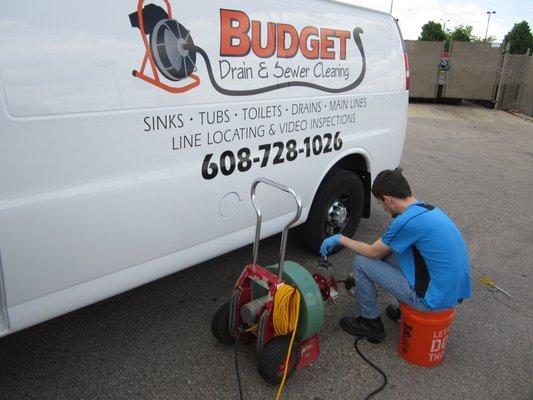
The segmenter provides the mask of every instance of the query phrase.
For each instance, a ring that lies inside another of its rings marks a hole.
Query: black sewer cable
[[[354,89],[362,83],[366,72],[366,58],[360,34],[364,32],[360,27],[356,27],[353,31],[353,39],[360,52],[362,59],[362,66],[360,74],[357,79],[350,84],[340,88],[332,88],[305,81],[291,81],[278,84],[274,84],[260,88],[244,90],[234,90],[221,87],[215,79],[209,57],[205,51],[202,48],[195,45],[191,46],[184,46],[185,49],[192,50],[198,52],[204,59],[210,80],[213,87],[219,92],[226,95],[235,96],[248,96],[267,92],[288,87],[307,87],[331,93],[342,93]]]
[[[365,336],[361,336],[356,338],[354,342],[354,346],[357,352],[362,359],[383,376],[384,380],[381,386],[370,393],[365,397],[365,400],[367,400],[374,396],[376,394],[380,392],[386,387],[388,382],[386,374],[377,366],[373,363],[359,350],[358,345],[358,341],[362,339],[366,339],[366,337]]]
[[[384,380],[383,384],[381,386],[370,393],[364,398],[367,400],[383,390],[387,385],[388,382],[386,374],[377,366],[373,363],[362,353],[358,347],[358,341],[362,339],[366,339],[365,335],[356,338],[354,342],[354,346],[356,350],[360,357],[383,376]],[[242,388],[242,383],[240,378],[240,374],[238,362],[238,347],[240,336],[243,331],[242,328],[239,328],[238,333],[235,339],[234,350],[234,363],[237,382],[238,389],[239,393],[239,399],[244,400]]]
[[[234,350],[234,363],[239,394],[239,396],[240,400],[244,400],[244,398],[242,388],[242,383],[241,383],[239,367],[238,362],[238,345],[240,337],[240,336],[243,331],[240,327],[237,334],[237,335],[235,339]]]

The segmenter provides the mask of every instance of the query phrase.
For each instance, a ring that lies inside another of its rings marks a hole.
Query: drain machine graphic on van
[[[232,62],[223,59],[219,60],[220,78],[249,79],[259,78],[249,86],[260,85],[261,79],[268,79],[271,74],[279,83],[247,89],[236,89],[224,88],[217,82],[208,54],[200,47],[195,45],[190,31],[173,18],[169,1],[165,0],[167,11],[153,3],[143,7],[144,0],[139,0],[137,11],[129,15],[132,27],[138,27],[146,50],[140,71],[133,70],[133,75],[169,92],[180,93],[193,89],[200,84],[200,78],[193,73],[196,69],[197,53],[203,58],[211,84],[220,93],[232,96],[248,96],[294,86],[308,87],[330,93],[341,93],[356,88],[363,81],[366,68],[366,61],[361,37],[362,29],[357,27],[350,31],[306,26],[300,32],[291,24],[267,22],[266,33],[260,20],[251,20],[246,13],[238,10],[220,9],[220,57],[244,58],[251,53],[260,58],[290,59],[299,54],[309,60],[321,60],[312,66],[283,67],[277,60],[273,68],[263,61],[254,68],[245,64],[235,67]],[[350,78],[350,67],[343,66],[331,67],[325,66],[324,60],[338,60],[345,61],[347,57],[347,42],[352,38],[362,60],[361,70],[356,78]],[[312,82],[310,77],[321,78],[340,78],[351,83],[338,87]],[[191,81],[181,86],[171,86],[161,81],[157,71],[170,81],[181,81],[189,77]],[[145,69],[149,61],[153,77],[145,74]]]

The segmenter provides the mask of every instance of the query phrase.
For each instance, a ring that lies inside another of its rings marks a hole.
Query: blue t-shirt
[[[411,204],[402,214],[397,216],[381,239],[383,243],[391,248],[398,256],[401,269],[410,284],[415,290],[417,294],[430,309],[437,309],[454,307],[458,302],[471,297],[471,289],[470,270],[466,246],[460,231],[445,213],[440,209],[421,202]]]

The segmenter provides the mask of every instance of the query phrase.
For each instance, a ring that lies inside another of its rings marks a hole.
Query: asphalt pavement
[[[504,112],[485,109],[471,104],[460,105],[410,104],[408,129],[402,165],[416,196],[447,211],[462,231],[469,247],[472,270],[474,297],[460,306],[452,328],[443,364],[434,368],[415,367],[407,363],[397,355],[399,325],[384,318],[387,337],[382,344],[361,343],[361,350],[387,373],[389,384],[376,399],[533,399],[532,381],[533,253],[532,189],[533,185],[533,123]],[[210,334],[211,316],[220,303],[228,299],[233,283],[252,254],[251,245],[64,316],[0,339],[0,399],[238,399],[233,362],[233,348],[220,345]],[[321,339],[321,355],[316,363],[291,377],[286,386],[284,399],[361,399],[381,382],[381,377],[358,357],[353,346],[353,339],[338,327],[338,319],[354,312],[354,299],[343,291],[337,304],[328,304]],[[276,390],[259,377],[256,367],[257,357],[252,347],[242,345],[239,354],[245,399],[274,399]],[[356,239],[370,242],[377,239],[391,220],[375,202],[371,218],[361,222]],[[290,239],[286,258],[314,268],[318,260]],[[353,254],[345,250],[331,257],[337,277],[344,277],[351,269]],[[262,241],[261,262],[267,264],[276,262],[279,235]],[[516,298],[514,302],[499,293],[492,293],[479,282],[480,272],[486,274]],[[384,307],[391,299],[384,293],[379,299]]]

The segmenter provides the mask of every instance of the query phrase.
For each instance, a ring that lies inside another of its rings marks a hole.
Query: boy
[[[470,270],[466,246],[458,228],[442,210],[413,198],[407,179],[397,170],[384,170],[378,174],[372,186],[372,194],[383,207],[394,219],[385,234],[371,245],[350,239],[339,234],[328,238],[321,244],[320,255],[325,256],[339,244],[349,248],[357,253],[354,263],[356,303],[360,316],[356,318],[347,316],[340,320],[340,327],[353,336],[365,336],[371,341],[380,342],[386,337],[380,315],[375,288],[375,284],[379,285],[401,302],[420,311],[435,311],[453,307],[471,296]],[[399,310],[389,304],[386,315],[399,317]]]

